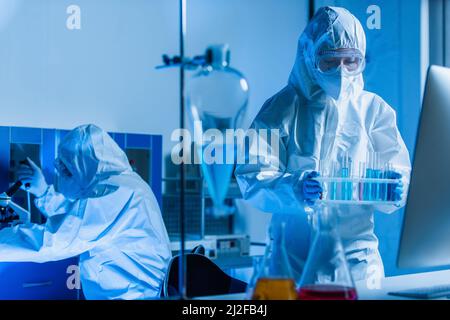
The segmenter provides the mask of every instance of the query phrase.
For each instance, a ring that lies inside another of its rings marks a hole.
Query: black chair
[[[238,293],[242,293],[246,291],[247,283],[231,277],[221,270],[217,265],[204,255],[204,248],[200,246],[194,249],[191,253],[185,254],[186,268],[186,294],[188,298],[203,296],[220,295]],[[162,297],[172,297],[179,296],[178,284],[179,274],[179,263],[180,255],[171,258],[162,291]]]

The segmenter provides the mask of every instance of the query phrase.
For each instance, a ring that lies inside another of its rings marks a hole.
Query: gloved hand
[[[387,191],[389,201],[400,201],[402,200],[402,196],[404,192],[404,187],[403,182],[400,181],[399,183],[391,184],[388,187],[388,193]],[[387,178],[390,179],[401,179],[402,177],[403,176],[399,173],[394,171],[391,171],[387,172]]]
[[[303,198],[308,205],[314,205],[315,201],[316,201],[321,198],[323,191],[323,189],[320,183],[316,180],[313,178],[319,177],[319,173],[318,173],[314,171],[310,173],[303,179],[302,188],[302,192]]]
[[[23,183],[22,188],[23,189],[33,194],[38,198],[44,195],[47,191],[48,187],[41,169],[29,158],[27,157],[28,164],[22,164],[19,168],[17,172],[18,179]]]

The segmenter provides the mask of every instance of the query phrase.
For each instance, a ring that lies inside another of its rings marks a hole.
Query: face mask
[[[74,200],[79,198],[81,193],[81,189],[78,183],[71,177],[67,176],[63,174],[58,174],[57,178],[58,180],[58,192],[62,193],[65,197],[71,200]]]
[[[323,74],[317,74],[318,82],[319,85],[324,91],[327,95],[335,100],[339,100],[339,99],[350,95],[351,85],[352,85],[351,78],[341,72],[337,72],[329,75]]]

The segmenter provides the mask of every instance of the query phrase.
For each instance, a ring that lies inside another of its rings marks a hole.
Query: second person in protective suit
[[[308,253],[310,238],[310,228],[304,206],[312,203],[320,197],[321,187],[315,179],[320,165],[330,166],[344,157],[350,157],[354,163],[365,162],[368,151],[378,153],[381,163],[391,163],[395,169],[395,177],[402,179],[403,183],[396,186],[395,191],[399,198],[404,198],[408,185],[411,165],[407,149],[397,128],[395,112],[384,100],[375,94],[365,91],[362,73],[365,66],[366,38],[360,22],[346,9],[333,7],[320,8],[300,37],[296,61],[287,86],[265,103],[251,126],[252,129],[279,129],[279,157],[278,161],[251,153],[260,149],[251,146],[245,156],[258,160],[258,164],[244,164],[237,166],[235,174],[244,198],[263,211],[273,213],[271,234],[275,238],[282,222],[286,222],[286,248],[298,282]],[[394,206],[371,206],[347,205],[333,207],[348,261],[354,280],[367,279],[369,270],[380,276],[384,275],[383,263],[378,251],[378,240],[374,233],[374,210],[391,213],[399,208]],[[266,141],[270,150],[270,142]]]
[[[159,297],[161,287],[171,255],[169,240],[156,198],[150,188],[131,168],[126,155],[107,133],[94,125],[85,125],[74,129],[65,136],[58,147],[58,157],[55,164],[57,172],[57,188],[47,184],[39,167],[29,160],[29,166],[22,167],[18,173],[20,181],[31,186],[27,190],[36,196],[35,204],[47,218],[45,225],[21,225],[0,230],[0,262],[41,262],[61,260],[79,255],[80,278],[84,295],[89,299],[143,299]]]

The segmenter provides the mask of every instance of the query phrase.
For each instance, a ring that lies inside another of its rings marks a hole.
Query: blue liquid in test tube
[[[335,182],[331,182],[330,185],[330,200],[337,200],[337,183]],[[336,177],[336,172],[337,174],[336,168],[336,164],[334,161],[332,164],[331,175],[331,177]]]
[[[340,200],[347,200],[347,193],[348,195],[347,186],[347,182],[342,182],[341,186],[342,190],[341,197],[342,199]],[[348,168],[342,168],[341,171],[341,178],[345,178],[348,177]]]
[[[374,152],[372,156],[372,170],[373,168],[372,174],[372,178],[375,179],[381,179],[382,177],[381,167],[380,162],[380,157],[378,152]],[[375,182],[374,184],[373,182],[372,199],[373,201],[377,201],[381,200],[380,194],[381,190],[381,186],[379,182]]]
[[[380,187],[380,183],[375,183],[377,182],[373,183],[373,188],[372,193],[373,191],[372,198],[375,202],[376,201],[380,200],[380,191],[381,191]],[[372,170],[373,179],[377,179],[381,178],[381,170],[377,169]]]
[[[371,201],[372,199],[372,184],[370,183],[365,183],[364,190],[364,200],[367,201]],[[365,177],[368,178],[372,178],[373,176],[373,171],[371,168],[367,168]]]
[[[350,178],[352,162],[347,152],[346,152],[343,157],[341,167],[341,178]],[[342,184],[342,200],[352,200],[353,189],[352,182],[347,181],[343,181]]]
[[[387,199],[387,185],[386,183],[382,183],[381,185],[380,183],[380,200],[382,201],[386,201]],[[386,165],[385,168],[381,174],[381,178],[384,179],[388,178],[387,177]]]

